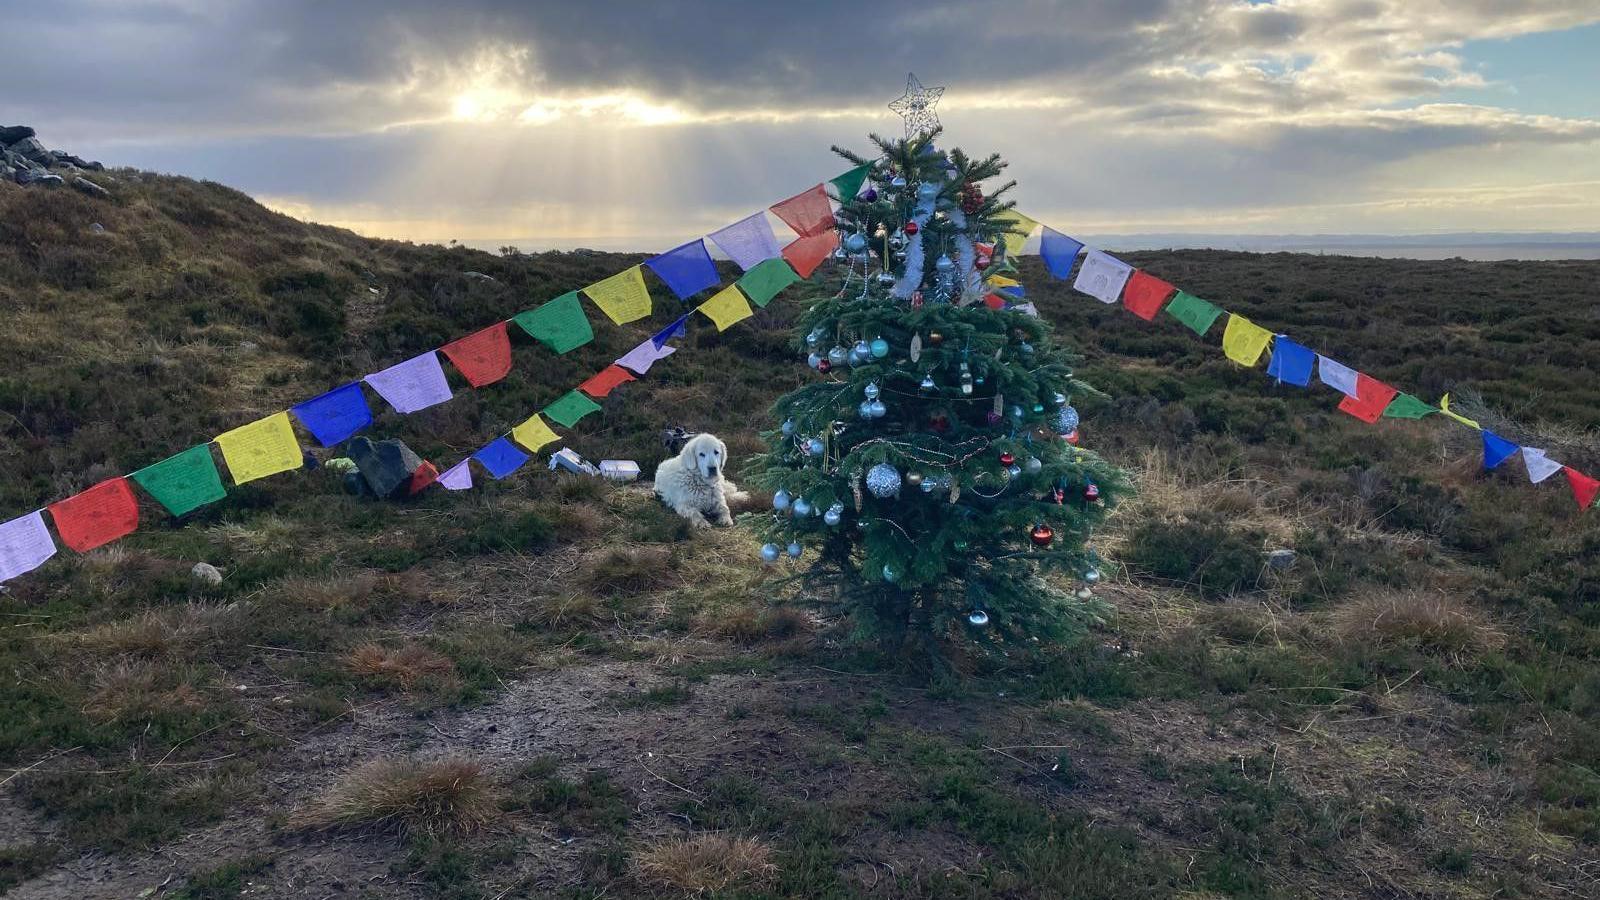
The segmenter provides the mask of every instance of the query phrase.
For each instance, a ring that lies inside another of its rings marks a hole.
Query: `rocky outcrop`
[[[82,173],[105,171],[102,163],[89,161],[64,151],[48,149],[37,137],[33,128],[21,125],[10,126],[0,126],[0,181],[11,181],[18,184],[48,187],[69,184],[87,195],[101,199],[110,199],[112,195],[102,184],[87,179]]]

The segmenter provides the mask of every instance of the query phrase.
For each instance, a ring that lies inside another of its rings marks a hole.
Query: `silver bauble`
[[[789,509],[791,505],[791,495],[785,490],[781,489],[773,495],[773,505],[774,509],[781,512]]]
[[[773,564],[778,561],[781,552],[779,547],[775,544],[771,543],[767,543],[762,546],[760,552],[762,560],[766,563]]]
[[[880,395],[880,389],[876,382],[872,380],[864,389],[864,396],[869,400],[876,400]]]
[[[881,400],[873,400],[868,402],[870,414],[870,418],[883,418],[886,414],[886,404]]]
[[[1038,457],[1030,456],[1025,462],[1024,470],[1030,474],[1036,474],[1042,470],[1042,462]]]
[[[988,625],[990,620],[988,614],[982,610],[973,610],[968,615],[967,619],[970,624],[976,627],[982,627]]]
[[[844,510],[842,503],[836,502],[827,509],[823,516],[825,524],[831,527],[839,525],[841,521]]]
[[[788,555],[792,558],[799,558],[803,551],[802,545],[797,542],[791,542],[787,548]]]
[[[1101,581],[1102,575],[1098,569],[1089,569],[1084,573],[1083,578],[1085,582],[1092,585]]]
[[[1068,405],[1062,407],[1056,416],[1055,428],[1058,434],[1068,434],[1077,429],[1080,422],[1079,414],[1074,407]]]
[[[849,351],[844,346],[835,346],[828,352],[828,359],[831,365],[835,367],[846,365]]]
[[[902,482],[901,474],[892,466],[886,463],[879,463],[869,470],[866,477],[867,486],[874,496],[881,498],[888,498],[898,495]]]
[[[808,366],[813,369],[817,369],[819,366],[823,358],[819,353],[813,352],[808,355],[807,360]]]
[[[794,499],[791,508],[795,517],[800,518],[809,516],[812,511],[812,505],[802,497]]]
[[[792,418],[788,418],[782,423],[781,430],[784,437],[791,437],[794,433],[796,429],[796,424]]]
[[[863,400],[858,407],[858,413],[861,419],[872,419],[871,401]]]

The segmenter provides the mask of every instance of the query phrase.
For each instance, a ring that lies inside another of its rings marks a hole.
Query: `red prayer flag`
[[[786,246],[782,251],[783,257],[802,278],[809,278],[813,272],[833,251],[840,244],[836,230],[828,229],[817,234],[800,238]]]
[[[635,380],[632,374],[617,364],[613,364],[579,385],[579,389],[591,397],[598,399],[606,397],[617,387],[624,383]]]
[[[119,476],[108,480],[48,507],[62,541],[73,550],[83,553],[133,532],[138,527],[139,517],[137,501],[126,479]]]
[[[1006,303],[1005,299],[999,295],[994,293],[990,293],[985,296],[983,302],[988,308],[998,310],[1004,308]]]
[[[505,321],[494,325],[445,345],[440,349],[474,388],[491,384],[505,377],[513,365]]]
[[[771,211],[777,215],[801,237],[810,237],[833,228],[834,220],[830,203],[823,185],[819,185],[770,207]]]
[[[1136,269],[1126,284],[1123,295],[1123,303],[1128,310],[1148,321],[1152,321],[1176,290],[1174,285]]]
[[[1355,397],[1347,396],[1338,405],[1339,409],[1369,424],[1375,423],[1399,391],[1363,373],[1357,373],[1357,392]]]
[[[417,494],[435,482],[439,476],[439,469],[429,461],[424,460],[421,464],[412,474],[407,491],[408,496]]]
[[[1588,510],[1593,504],[1596,497],[1600,492],[1600,481],[1592,478],[1570,467],[1563,467],[1566,476],[1575,499],[1581,510]]]

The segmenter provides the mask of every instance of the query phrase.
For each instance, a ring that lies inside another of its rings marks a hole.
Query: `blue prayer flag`
[[[529,459],[528,455],[519,449],[505,437],[500,437],[473,454],[473,458],[477,459],[489,472],[496,479],[504,478],[518,469]]]
[[[1518,453],[1520,448],[1516,445],[1500,437],[1487,429],[1482,429],[1482,434],[1485,468],[1494,469],[1510,457]]]
[[[290,408],[293,415],[309,430],[323,447],[332,447],[372,424],[373,419],[359,382],[353,382]]]
[[[1267,372],[1281,382],[1286,382],[1303,387],[1309,385],[1317,355],[1308,348],[1293,341],[1282,335],[1277,335],[1274,340],[1272,353]]]
[[[680,300],[685,300],[702,290],[717,285],[720,279],[701,238],[668,251],[645,262],[656,275],[662,279]]]
[[[654,335],[652,341],[655,347],[659,349],[664,346],[666,342],[680,334],[685,330],[686,324],[691,314],[685,314]]]
[[[1069,276],[1078,254],[1083,248],[1083,243],[1045,226],[1041,235],[1040,254],[1052,275],[1063,280]]]

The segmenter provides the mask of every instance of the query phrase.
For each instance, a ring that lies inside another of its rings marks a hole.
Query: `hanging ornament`
[[[880,389],[875,380],[869,382],[864,389],[864,396],[869,400],[876,400],[880,395]]]
[[[886,269],[879,271],[876,277],[877,281],[881,284],[887,285],[892,284],[897,281],[896,275]]]
[[[1079,424],[1079,415],[1073,406],[1068,405],[1062,407],[1056,415],[1055,426],[1057,433],[1064,435],[1076,431]]]
[[[803,551],[802,545],[797,542],[791,542],[787,548],[787,552],[790,557],[798,559],[801,555]]]
[[[1065,491],[1059,486],[1052,489],[1052,499],[1057,505],[1061,505],[1064,503]]]
[[[814,349],[818,347],[823,336],[821,329],[819,327],[812,330],[806,337],[806,343],[808,347]]]
[[[807,361],[808,366],[816,370],[825,359],[819,354],[815,352],[808,354]]]
[[[873,358],[880,359],[886,358],[889,352],[889,343],[880,336],[874,339],[870,345],[870,351]]]
[[[781,432],[784,437],[792,437],[796,429],[796,424],[791,416],[785,420],[781,426]]]
[[[898,581],[899,575],[898,571],[890,564],[884,564],[882,571],[882,575],[885,581],[890,583],[894,583]]]
[[[911,296],[911,307],[914,309],[919,309],[923,306],[924,302],[923,293],[919,290],[915,290]],[[920,342],[920,336],[916,339]]]
[[[881,400],[868,401],[869,413],[871,419],[883,418],[886,414],[886,404]]]
[[[924,182],[919,184],[917,191],[918,200],[925,202],[932,201],[939,196],[940,191],[939,186],[930,182]]]
[[[1091,589],[1087,587],[1082,587],[1075,592],[1075,596],[1077,599],[1086,601],[1093,597],[1093,593]]]
[[[858,195],[858,199],[864,202],[870,203],[876,201],[878,197],[878,192],[874,189],[869,187]]]
[[[858,253],[863,252],[866,248],[866,238],[859,233],[855,233],[848,236],[845,240],[843,245],[846,250],[851,253]]]
[[[1031,532],[1030,537],[1034,545],[1042,549],[1048,547],[1053,540],[1054,536],[1053,529],[1046,523],[1038,523],[1033,528]]]
[[[1036,414],[1044,411],[1044,406],[1039,403],[1035,403],[1032,407],[1032,412]]]
[[[825,451],[825,444],[820,438],[812,437],[806,443],[805,448],[808,454],[812,456],[821,456]]]
[[[1024,470],[1030,474],[1036,474],[1042,470],[1042,462],[1037,456],[1029,456],[1024,464]]]
[[[920,334],[915,334],[912,339],[909,346],[908,355],[911,362],[915,363],[920,360],[922,349],[922,339]],[[914,292],[913,299],[914,304],[920,304],[920,292]]]
[[[1016,465],[1012,465],[1006,468],[1006,473],[1009,478],[1015,478],[1021,475],[1022,471],[1020,467]]]
[[[991,265],[991,258],[986,256],[980,256],[975,259],[973,264],[974,268],[980,271],[986,270]]]
[[[930,331],[928,337],[928,343],[934,346],[940,346],[944,338],[941,332],[935,331]]]
[[[905,484],[912,487],[920,488],[924,483],[924,475],[919,472],[913,471],[907,473],[904,478]]]
[[[943,477],[925,478],[919,486],[922,492],[926,494],[930,494],[941,487],[943,481]]]
[[[773,506],[775,510],[781,512],[789,509],[791,505],[791,497],[787,490],[781,489],[773,495]]]
[[[966,539],[958,538],[952,542],[952,548],[959,552],[966,552],[969,548],[969,543]]]
[[[1014,464],[1015,460],[1014,454],[1006,450],[999,455],[999,460],[1002,466],[1006,466],[1008,467]]]
[[[827,526],[834,527],[840,524],[844,510],[843,503],[835,502],[823,513],[823,520]]]
[[[763,561],[768,564],[775,564],[779,560],[781,551],[777,545],[772,543],[767,543],[762,546],[760,550],[760,554]]]
[[[1086,485],[1084,491],[1084,497],[1087,502],[1094,503],[1099,502],[1100,498],[1100,489],[1093,481],[1089,481]]]
[[[942,255],[935,261],[935,267],[939,272],[944,273],[950,272],[954,267],[954,263],[948,255]]]
[[[809,502],[802,497],[794,499],[791,505],[792,512],[796,518],[804,518],[811,515],[813,507]]]
[[[985,414],[986,423],[992,426],[998,424],[1002,419],[1002,415],[999,411],[991,409]]]
[[[860,354],[853,349],[850,349],[847,359],[849,366],[853,368],[864,363],[864,361]]]
[[[898,231],[889,237],[889,245],[891,250],[897,252],[902,251],[906,245],[906,239],[903,232]]]
[[[871,401],[863,400],[858,407],[858,414],[863,420],[872,418],[871,405]]]
[[[863,339],[856,341],[853,350],[856,354],[864,360],[872,358],[872,351],[870,345]]]
[[[849,352],[843,345],[837,345],[828,352],[828,361],[835,367],[843,365],[847,362]]]
[[[1091,585],[1098,583],[1102,580],[1102,574],[1098,569],[1092,568],[1086,571],[1083,575],[1084,581]]]
[[[1023,419],[1024,415],[1022,407],[1015,404],[1011,406],[1010,413],[1011,417],[1019,422]]]
[[[907,185],[907,181],[901,174],[895,174],[890,181],[890,186],[896,188],[905,188]]]
[[[922,392],[931,392],[937,389],[930,370],[923,378],[919,386]]]
[[[930,428],[936,432],[942,434],[949,430],[950,422],[948,415],[942,412],[933,415],[930,419]]]
[[[832,253],[832,258],[836,260],[844,260],[848,257],[842,244],[835,247]]]
[[[1079,442],[1080,439],[1078,430],[1074,430],[1061,436],[1063,440],[1070,445],[1076,446]]]
[[[984,611],[980,609],[975,609],[968,613],[967,620],[973,627],[983,627],[988,625],[990,620],[989,615]]]
[[[1019,346],[1019,351],[1023,357],[1031,357],[1034,352],[1033,346],[1028,341],[1022,341]]]
[[[1067,403],[1067,399],[1061,392],[1055,392],[1053,399],[1053,403],[1057,406],[1061,406]]]
[[[960,392],[965,396],[970,396],[973,392],[973,378],[968,363],[964,361],[960,363],[959,372]]]
[[[898,495],[902,482],[901,475],[894,467],[886,463],[879,463],[871,468],[868,472],[866,478],[867,487],[876,497],[886,498]]]
[[[819,361],[816,367],[817,371],[824,374],[828,373],[832,367],[831,361],[825,358]]]
[[[903,229],[906,235],[913,236],[919,232],[920,227],[915,220],[906,222]]]

